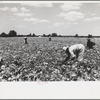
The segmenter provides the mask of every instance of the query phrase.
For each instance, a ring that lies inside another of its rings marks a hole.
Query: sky
[[[4,32],[8,34],[10,30],[14,30],[18,33],[16,34],[24,34],[24,35],[32,33],[32,34],[34,33],[37,35],[47,34],[56,33],[59,35],[76,35],[74,34],[82,35],[86,35],[90,34],[95,35],[100,35],[100,2],[67,2],[69,1],[61,2],[40,2],[41,1],[37,2],[32,1],[30,2],[21,2],[17,3],[13,2],[14,3],[10,3],[4,2],[6,3],[0,2],[0,33]]]

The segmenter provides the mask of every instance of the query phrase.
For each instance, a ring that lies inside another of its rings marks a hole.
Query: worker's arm
[[[92,41],[93,47],[95,45],[94,41],[93,43]]]
[[[67,54],[67,55],[66,59],[61,63],[63,64],[69,60],[70,58],[70,54],[69,49],[68,47],[65,53]]]
[[[69,56],[61,63],[63,64],[69,60],[70,58],[70,56]]]
[[[76,57],[72,57],[71,60],[75,60]]]
[[[71,55],[71,60],[73,60],[77,57],[76,56],[71,48],[70,50],[69,48],[69,51]]]

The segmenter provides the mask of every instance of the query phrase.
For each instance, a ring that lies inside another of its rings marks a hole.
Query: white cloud
[[[41,20],[37,18],[24,18],[25,21],[33,22],[38,23],[49,23],[51,21],[47,20],[43,20],[45,19]]]
[[[29,13],[25,13],[23,12],[21,13],[17,13],[13,14],[21,17],[29,17],[33,14]]]
[[[100,20],[100,17],[93,17],[93,20]]]
[[[80,3],[64,3],[64,4],[59,7],[64,11],[75,10],[81,9],[79,8],[83,5]]]
[[[52,3],[22,3],[21,5],[29,6],[38,7],[53,7]]]
[[[35,22],[40,20],[37,18],[24,18],[25,21],[32,21]]]
[[[39,22],[47,23],[51,22],[48,20],[39,20]]]
[[[90,18],[86,18],[85,21],[95,21],[100,20],[100,17],[94,17]]]
[[[60,12],[59,17],[63,17],[65,19],[69,21],[76,21],[80,19],[83,19],[84,18],[84,14],[80,12],[75,11],[71,11],[67,13],[61,13]]]
[[[92,21],[92,18],[86,18],[85,21]]]
[[[29,10],[24,7],[22,7],[21,10],[23,12],[29,12],[31,10]]]
[[[9,10],[9,7],[2,7],[4,8],[0,8],[1,11],[5,11]]]
[[[53,26],[58,27],[64,25],[64,23],[62,22],[60,23],[58,22],[53,24],[55,25]]]
[[[12,12],[17,12],[19,10],[15,7],[14,7],[12,8],[11,9]]]
[[[7,7],[2,7],[4,8],[0,8],[1,11],[8,11],[8,10],[13,12],[17,12],[19,10],[15,7],[11,8]]]

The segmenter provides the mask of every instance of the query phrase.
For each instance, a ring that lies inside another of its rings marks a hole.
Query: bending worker
[[[67,58],[62,62],[64,63],[70,59],[71,60],[77,59],[79,62],[83,61],[84,52],[85,50],[85,46],[82,44],[75,44],[75,45],[64,47],[63,46],[63,51],[64,49],[67,55]]]

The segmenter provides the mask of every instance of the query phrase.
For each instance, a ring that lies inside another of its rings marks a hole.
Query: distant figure
[[[67,58],[62,62],[64,63],[70,59],[70,60],[74,60],[76,58],[79,62],[83,61],[84,52],[85,50],[85,46],[82,44],[76,44],[71,46],[69,47],[70,46],[64,47],[63,46],[63,51],[64,49],[67,55]]]
[[[89,49],[93,49],[93,48],[95,44],[94,42],[93,42],[89,39],[87,39],[87,46]]]
[[[0,57],[0,68],[2,64],[3,66],[3,62],[4,62],[2,57]]]
[[[51,41],[51,36],[49,36],[49,41]]]
[[[25,40],[25,44],[28,44],[27,39],[27,37],[25,37],[24,40]]]

